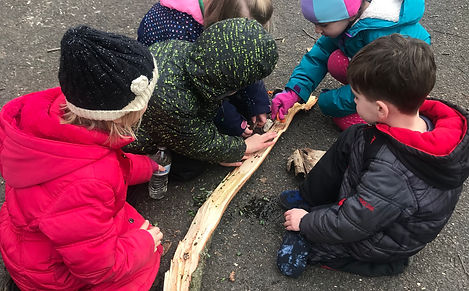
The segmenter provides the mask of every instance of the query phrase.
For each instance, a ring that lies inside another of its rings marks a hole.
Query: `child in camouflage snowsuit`
[[[271,18],[273,11],[272,0],[219,0],[215,1],[209,0],[160,0],[145,14],[138,29],[138,40],[147,46],[171,39],[176,39],[194,42],[206,28],[221,20],[232,18],[244,18],[255,19],[266,28],[271,27]],[[220,132],[229,135],[247,137],[251,136],[256,127],[261,127],[265,124],[270,107],[270,101],[262,79],[240,90],[223,101],[214,119],[215,124]]]
[[[246,156],[272,144],[271,139],[275,137],[274,133],[260,135],[256,134],[246,139],[236,136],[231,136],[220,133],[213,121],[223,98],[269,75],[273,70],[278,58],[277,48],[274,40],[257,21],[238,18],[218,22],[209,27],[194,43],[178,40],[170,40],[156,43],[149,47],[156,60],[160,75],[137,136],[137,141],[127,150],[140,153],[154,153],[158,145],[163,145],[172,150],[176,155],[171,171],[174,175],[177,170],[176,161],[180,160],[182,164],[187,164],[189,160],[216,163],[230,163],[234,165]],[[194,174],[200,173],[200,169],[195,169]]]

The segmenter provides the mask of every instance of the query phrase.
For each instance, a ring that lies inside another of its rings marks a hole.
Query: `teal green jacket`
[[[419,22],[424,13],[425,7],[424,0],[404,0],[401,6],[399,20],[398,22],[372,18],[361,19],[337,38],[331,38],[323,36],[319,38],[310,51],[304,55],[300,63],[294,70],[286,87],[294,91],[300,96],[303,101],[307,101],[310,95],[317,87],[327,73],[327,62],[330,55],[334,50],[341,49],[351,59],[360,49],[374,40],[382,36],[397,33],[422,40],[430,44],[430,35]],[[348,84],[338,89],[321,93],[318,102],[321,109],[324,114],[334,116],[344,116],[355,112],[355,108],[354,97]]]
[[[129,146],[128,151],[140,153],[154,153],[158,144],[164,146],[182,155],[196,159],[211,162],[238,162],[244,155],[246,148],[244,140],[240,137],[229,136],[219,133],[213,121],[223,97],[266,77],[273,71],[278,58],[276,43],[257,21],[238,18],[218,22],[204,31],[194,43],[178,40],[170,40],[153,44],[149,48],[156,61],[159,73],[159,78],[137,134],[137,140]]]

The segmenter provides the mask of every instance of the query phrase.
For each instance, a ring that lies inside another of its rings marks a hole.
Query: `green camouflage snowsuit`
[[[238,18],[222,21],[211,26],[193,43],[179,40],[170,40],[153,44],[149,49],[155,57],[159,73],[159,78],[137,134],[137,140],[130,145],[128,151],[148,154],[156,151],[156,145],[162,145],[182,155],[196,159],[211,162],[232,162],[239,161],[245,153],[246,145],[241,137],[230,136],[219,133],[213,121],[223,96],[245,87],[269,75],[273,70],[278,58],[275,41],[257,21]]]

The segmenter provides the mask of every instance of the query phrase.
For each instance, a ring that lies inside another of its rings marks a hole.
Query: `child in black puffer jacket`
[[[435,83],[436,67],[430,46],[422,41],[393,34],[373,41],[354,56],[346,73],[353,91],[358,114],[370,125],[354,125],[345,131],[310,172],[298,191],[284,191],[280,197],[281,204],[286,208],[284,226],[288,232],[278,253],[278,267],[283,274],[297,278],[309,263],[322,265],[329,268],[370,276],[390,275],[402,272],[408,263],[408,259],[422,249],[435,238],[449,220],[461,193],[464,182],[469,174],[469,138],[467,130],[468,112],[448,102],[426,99]]]

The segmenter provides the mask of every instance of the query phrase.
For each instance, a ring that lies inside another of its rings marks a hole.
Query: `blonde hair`
[[[135,133],[140,125],[144,110],[136,111],[131,112],[123,116],[116,120],[110,121],[97,120],[93,120],[81,117],[69,110],[66,104],[63,104],[61,108],[64,112],[61,122],[63,124],[70,124],[84,127],[89,130],[100,130],[109,133],[109,143],[111,144],[121,138],[127,139],[136,138]]]
[[[271,20],[273,9],[272,0],[211,0],[205,9],[204,16],[204,27],[206,28],[217,22],[225,19],[243,17],[247,17],[247,15],[243,15],[243,9],[249,13],[249,17],[256,20],[268,30],[271,28]]]

